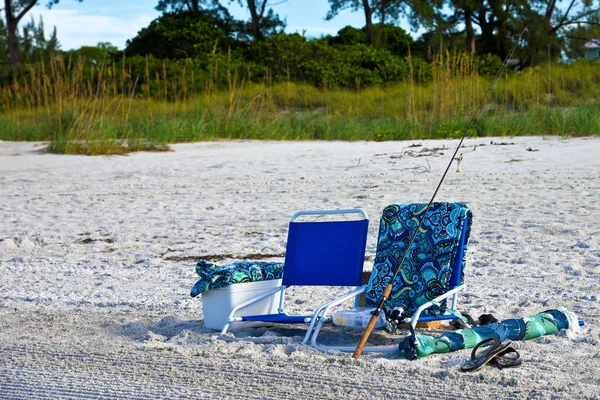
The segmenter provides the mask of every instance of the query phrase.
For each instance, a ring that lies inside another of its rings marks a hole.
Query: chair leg
[[[321,314],[326,305],[323,305],[316,310],[312,317],[308,328],[304,338],[301,344],[307,344],[313,332],[315,325],[319,319],[324,318]]]
[[[366,290],[366,285],[364,285],[331,302],[320,307],[315,314],[320,314],[318,319],[313,318],[312,324],[315,325],[310,338],[312,347],[322,350],[334,350],[350,352],[354,351],[356,346],[323,346],[317,343],[317,338],[324,323],[328,318],[328,314],[332,308],[352,298],[356,298]],[[392,352],[397,350],[396,346],[391,348],[380,347],[370,347],[365,349],[362,351],[373,352]],[[308,333],[303,343],[307,343]]]
[[[356,345],[352,346],[325,346],[317,344],[317,339],[321,328],[323,324],[322,319],[317,325],[311,339],[311,345],[315,348],[321,350],[334,350],[348,352],[352,352],[356,349]],[[394,347],[367,347],[363,348],[363,352],[375,352],[386,353],[398,351],[396,345]],[[332,305],[324,310],[322,318],[325,319],[326,315],[330,308],[335,305]]]
[[[317,323],[321,321],[321,325],[326,319],[326,314],[329,309],[330,308],[343,302],[347,300],[357,296],[364,292],[366,286],[361,286],[344,295],[341,297],[323,305],[318,308],[313,315],[308,329],[302,344],[307,344],[309,339],[315,328],[315,324],[320,327]]]
[[[235,313],[241,309],[247,306],[257,302],[280,291],[282,292],[280,297],[283,297],[285,293],[285,287],[281,286],[282,287],[277,287],[263,293],[256,297],[250,299],[234,307],[231,311],[218,337],[221,340],[225,334],[228,330],[231,322],[237,322],[242,320],[241,317],[234,317]]]
[[[413,330],[415,330],[420,316],[423,311],[428,308],[451,296],[452,296],[452,300],[451,309],[455,310],[456,301],[458,293],[464,289],[466,285],[461,285],[432,300],[420,306],[415,312],[411,318],[410,323]]]
[[[458,297],[458,292],[452,296],[451,309],[456,310],[457,303]]]

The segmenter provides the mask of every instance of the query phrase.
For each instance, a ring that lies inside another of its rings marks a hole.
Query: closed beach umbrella
[[[417,334],[408,336],[399,343],[399,350],[407,359],[417,359],[433,353],[446,353],[462,349],[473,348],[479,343],[486,340],[497,339],[502,342],[506,340],[526,340],[548,335],[554,334],[563,329],[572,329],[579,325],[578,321],[574,313],[565,309],[557,309],[546,311],[523,319],[508,319],[496,323],[448,332],[438,337]]]

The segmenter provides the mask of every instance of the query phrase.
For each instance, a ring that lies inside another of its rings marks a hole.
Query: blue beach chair
[[[302,211],[295,214],[290,220],[284,266],[282,285],[264,292],[257,296],[234,307],[231,311],[221,331],[219,338],[224,336],[233,322],[254,321],[289,324],[310,323],[303,343],[307,342],[319,317],[318,313],[304,316],[289,315],[285,312],[284,305],[285,289],[291,286],[360,286],[361,284],[368,227],[368,215],[360,209],[344,210]],[[270,296],[276,295],[280,291],[278,312],[274,314],[241,316],[234,316],[238,311]],[[312,219],[316,216],[333,216],[355,214],[359,219],[342,219],[319,221],[300,221],[300,219]]]
[[[464,269],[472,219],[472,214],[468,207],[461,203],[433,203],[428,212],[403,264],[399,264],[428,204],[396,204],[386,207],[381,218],[375,262],[368,284],[319,308],[319,320],[312,335],[311,343],[314,348],[348,351],[354,351],[356,346],[324,346],[317,342],[318,335],[331,309],[365,292],[367,307],[377,308],[386,286],[390,283],[395,272],[400,269],[394,280],[391,294],[385,306],[385,313],[390,316],[395,309],[405,317],[404,322],[409,323],[414,331],[418,322],[463,318],[456,310],[457,294],[464,289]],[[365,347],[362,351],[397,351],[397,347],[388,348],[380,347]]]

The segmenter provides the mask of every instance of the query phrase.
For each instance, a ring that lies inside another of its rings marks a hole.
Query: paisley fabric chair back
[[[397,307],[402,307],[406,313],[413,314],[419,306],[457,286],[464,283],[465,262],[472,220],[472,213],[466,205],[461,203],[435,202],[429,209],[403,264],[399,265],[426,209],[428,204],[394,204],[386,207],[381,218],[375,261],[366,292],[366,305],[373,307],[377,306],[386,287],[391,281],[396,270],[400,269],[394,281],[392,291],[385,308],[391,310]],[[424,315],[439,315],[444,313],[446,309],[445,299],[439,306],[433,306],[424,311]]]

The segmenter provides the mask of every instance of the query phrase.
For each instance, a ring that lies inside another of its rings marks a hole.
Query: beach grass
[[[431,64],[413,63],[409,56],[410,76],[405,81],[377,87],[361,87],[359,81],[353,89],[320,88],[295,82],[252,82],[248,71],[224,70],[226,85],[217,85],[222,79],[212,70],[201,91],[189,91],[181,76],[171,77],[166,73],[133,77],[128,70],[126,60],[117,65],[88,66],[80,60],[60,60],[30,65],[24,78],[0,89],[0,140],[49,142],[48,151],[75,154],[117,154],[135,151],[166,151],[171,143],[231,139],[296,140],[391,140],[457,138],[461,136],[491,81],[491,77],[480,74],[477,66],[468,55],[447,53],[435,57]],[[596,63],[578,62],[570,65],[548,64],[518,72],[508,71],[501,75],[469,134],[473,136],[558,135],[563,136],[597,135],[600,131],[600,75]]]

